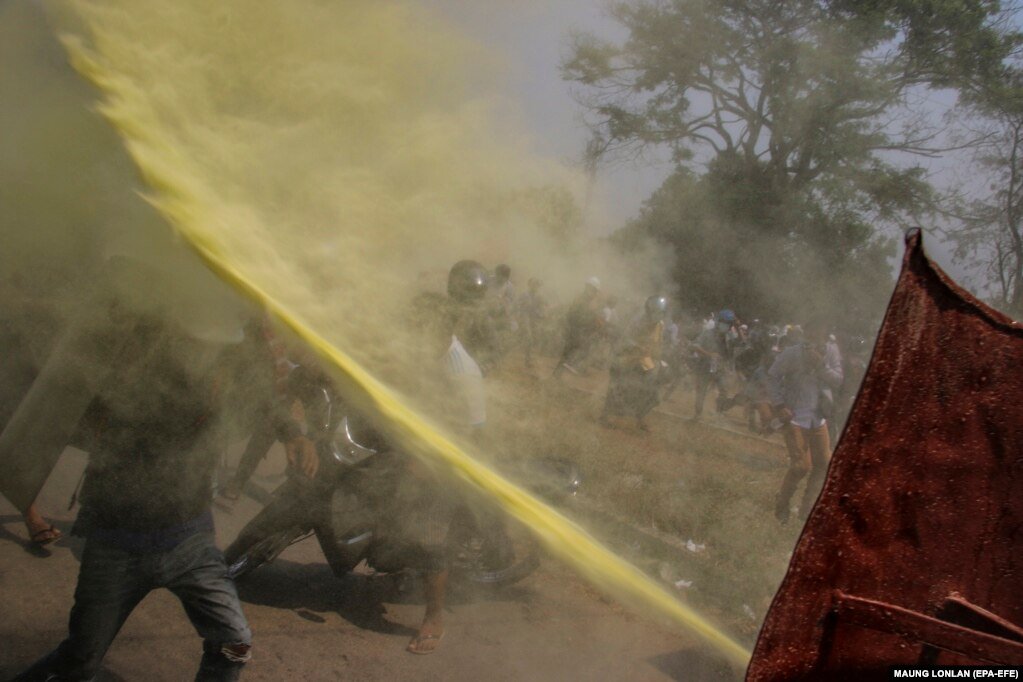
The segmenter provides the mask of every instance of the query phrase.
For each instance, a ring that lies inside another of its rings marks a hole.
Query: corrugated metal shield
[[[888,679],[890,665],[996,663],[1023,666],[1023,359],[1023,327],[967,294],[924,255],[919,230],[909,232],[903,267],[859,395],[832,460],[826,484],[804,528],[786,576],[765,621],[747,675],[747,680],[838,679]]]

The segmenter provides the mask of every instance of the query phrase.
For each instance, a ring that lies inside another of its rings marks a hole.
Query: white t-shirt
[[[456,336],[452,336],[452,341],[445,357],[445,371],[450,378],[455,397],[455,404],[460,413],[459,419],[471,427],[480,427],[486,423],[486,401],[482,373],[478,365]]]

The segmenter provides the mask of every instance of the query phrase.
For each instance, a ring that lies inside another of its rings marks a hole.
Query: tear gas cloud
[[[261,312],[231,293],[174,233],[163,216],[176,214],[201,227],[208,245],[303,324],[346,353],[418,410],[441,422],[433,381],[439,350],[417,325],[412,302],[425,292],[443,293],[449,266],[464,258],[510,265],[521,292],[528,277],[540,278],[548,299],[566,301],[594,274],[621,299],[637,301],[669,287],[670,258],[661,250],[639,244],[627,256],[591,235],[607,228],[584,223],[581,211],[588,180],[580,171],[536,154],[491,75],[501,69],[499,61],[426,4],[361,0],[352,2],[129,1],[53,3],[45,14],[29,2],[0,5],[0,161],[0,227],[4,276],[58,304],[51,323],[58,326],[72,313],[89,316],[86,297],[107,276],[112,256],[140,261],[152,276],[113,286],[118,299],[200,330],[228,333]],[[571,402],[569,395],[541,396],[530,410],[520,402],[535,391],[512,382],[489,382],[488,407],[497,425],[479,448],[489,459],[563,449],[603,453],[589,464],[627,477],[602,484],[632,490],[658,485],[649,473],[633,473],[627,460],[643,454],[606,445],[590,423],[566,420],[557,435],[537,417],[546,401]],[[677,443],[680,464],[691,467],[667,494],[675,514],[686,515],[697,485],[702,499],[729,499],[699,464],[703,444]],[[704,508],[683,524],[689,533],[712,535],[723,522],[740,528],[757,505],[747,499],[730,508]],[[758,565],[761,537],[731,566],[779,580],[785,556]],[[107,101],[73,72],[56,36],[61,35],[80,69],[100,75]],[[656,530],[660,517],[642,507],[605,513],[601,518],[636,517]],[[687,582],[671,565],[651,560],[643,568],[678,586]],[[738,622],[754,611],[745,603],[738,615],[707,603],[717,616]],[[738,601],[769,596],[753,590]],[[756,600],[754,623],[767,605]],[[114,128],[124,130],[128,154]]]

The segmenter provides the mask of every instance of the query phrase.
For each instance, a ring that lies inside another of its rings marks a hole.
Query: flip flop
[[[62,537],[61,531],[51,524],[49,527],[37,531],[31,535],[31,540],[32,544],[41,547],[49,544],[57,540]]]
[[[426,650],[418,650],[413,647],[421,643],[431,641],[438,642],[444,638],[444,631],[439,634],[419,634],[410,642],[406,648],[406,651],[418,655],[426,655],[434,653],[436,650],[436,644],[433,648]]]

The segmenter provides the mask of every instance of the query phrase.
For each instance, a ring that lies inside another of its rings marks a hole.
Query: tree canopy
[[[727,304],[768,309],[772,298],[814,295],[819,306],[844,294],[848,286],[834,282],[837,272],[863,272],[875,281],[890,251],[878,226],[908,224],[929,201],[931,189],[923,171],[910,155],[937,155],[945,138],[920,99],[937,90],[977,91],[1004,76],[1004,63],[1019,39],[1005,22],[999,3],[989,0],[622,0],[611,5],[611,14],[629,33],[620,45],[586,34],[576,35],[562,69],[586,109],[593,132],[587,155],[593,164],[656,147],[669,148],[678,168],[623,235],[651,234],[672,244],[679,256],[678,284],[699,306],[716,305],[712,290],[725,291],[738,279],[747,281]],[[703,262],[726,263],[713,275],[690,269],[686,250],[705,248]],[[806,278],[812,273],[827,275],[811,293]],[[871,287],[882,297],[888,288],[884,277]],[[765,267],[783,275],[765,278]]]

